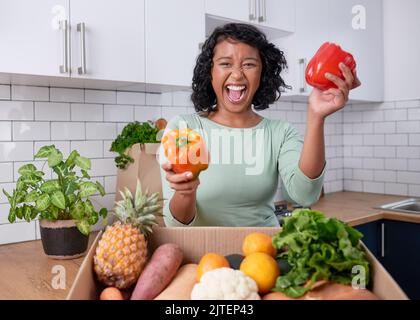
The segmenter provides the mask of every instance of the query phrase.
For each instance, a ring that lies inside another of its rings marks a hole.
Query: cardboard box
[[[184,255],[184,263],[192,262],[197,263],[205,252],[216,252],[223,255],[235,253],[241,253],[242,241],[247,234],[256,231],[265,233],[269,235],[273,235],[279,232],[279,228],[217,227],[201,227],[167,228],[157,227],[154,231],[149,243],[150,250],[154,250],[159,245],[170,242],[178,244],[183,249]],[[97,244],[102,233],[99,233],[89,251],[83,262],[70,291],[67,297],[68,300],[88,300],[97,299],[99,295],[98,288],[93,269],[93,258]],[[406,295],[391,276],[369,251],[365,247],[371,266],[371,278],[373,285],[372,290],[376,295],[382,299],[393,300],[404,300],[408,299]]]

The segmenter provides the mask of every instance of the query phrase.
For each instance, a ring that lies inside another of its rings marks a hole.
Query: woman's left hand
[[[353,73],[343,62],[339,66],[344,76],[345,80],[342,79],[334,75],[327,73],[326,77],[335,84],[339,88],[332,88],[324,91],[314,88],[309,97],[309,111],[323,120],[329,115],[343,108],[348,101],[349,91],[360,86],[361,82],[357,77],[356,72]]]

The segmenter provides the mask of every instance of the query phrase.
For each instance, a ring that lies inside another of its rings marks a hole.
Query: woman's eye
[[[246,63],[248,64],[244,64],[244,68],[248,69],[256,67],[256,65],[252,63]]]
[[[229,63],[223,62],[225,63],[220,63],[221,66],[226,67],[230,65]]]

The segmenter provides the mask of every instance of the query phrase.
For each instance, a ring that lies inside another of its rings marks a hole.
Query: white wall
[[[385,101],[407,100],[420,98],[420,0],[384,0],[383,10],[384,16],[384,27],[383,31],[384,37],[384,49]]]

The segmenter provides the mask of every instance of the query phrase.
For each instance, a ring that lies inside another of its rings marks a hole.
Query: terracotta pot
[[[89,237],[82,234],[77,228],[74,220],[60,220],[56,221],[40,220],[40,233],[44,251],[47,256],[54,259],[74,259],[85,255],[87,249]]]

